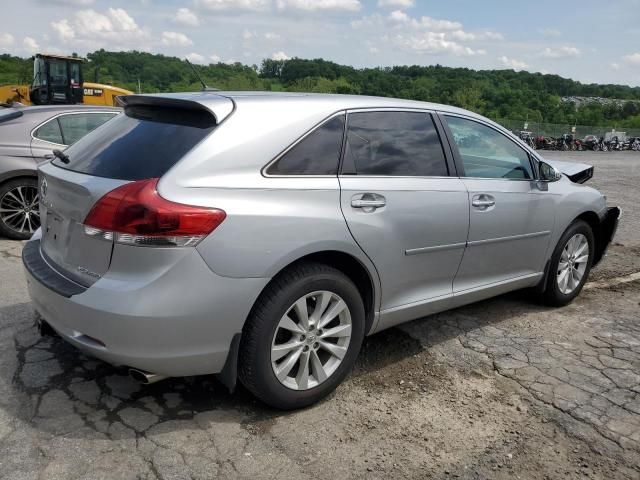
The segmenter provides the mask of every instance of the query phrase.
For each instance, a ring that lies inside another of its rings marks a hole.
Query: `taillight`
[[[104,195],[91,209],[84,222],[84,230],[87,235],[96,236],[119,243],[143,246],[194,246],[221,224],[227,215],[223,210],[193,206],[173,202],[160,197],[157,191],[158,178],[153,178],[129,183],[121,186]]]

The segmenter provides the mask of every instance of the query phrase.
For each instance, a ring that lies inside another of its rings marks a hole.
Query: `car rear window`
[[[132,106],[125,108],[125,115],[120,115],[93,131],[64,151],[70,160],[66,164],[56,158],[53,162],[56,166],[89,175],[125,180],[137,180],[160,177],[215,128],[215,118],[211,112],[171,107]]]

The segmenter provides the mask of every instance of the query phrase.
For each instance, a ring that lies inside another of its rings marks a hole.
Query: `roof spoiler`
[[[176,97],[171,94],[160,94],[156,95],[123,95],[116,98],[118,105],[125,108],[131,106],[154,106],[172,108],[176,108],[195,111],[206,112],[213,115],[216,124],[219,124],[232,113],[235,107],[234,102],[229,98],[218,95],[207,96],[205,102],[203,102]]]

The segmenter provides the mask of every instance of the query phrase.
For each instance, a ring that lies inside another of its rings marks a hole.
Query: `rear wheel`
[[[571,302],[581,291],[588,277],[592,265],[595,248],[594,236],[590,226],[582,220],[577,220],[564,232],[557,245],[552,256],[548,274],[546,287],[543,293],[543,300],[548,304],[555,306],[564,306]]]
[[[19,178],[6,182],[0,186],[0,235],[13,239],[22,240],[29,239],[40,225],[40,218],[38,200],[38,189],[37,180],[33,178]]]
[[[341,272],[327,265],[311,263],[296,266],[275,278],[258,300],[244,328],[241,344],[239,377],[246,388],[267,404],[280,409],[294,409],[313,404],[334,390],[350,371],[358,355],[364,334],[364,309],[362,300],[353,282]]]

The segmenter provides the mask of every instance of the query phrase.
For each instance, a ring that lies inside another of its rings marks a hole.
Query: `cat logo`
[[[103,94],[103,89],[93,88],[84,88],[83,91],[84,96],[102,96]]]

